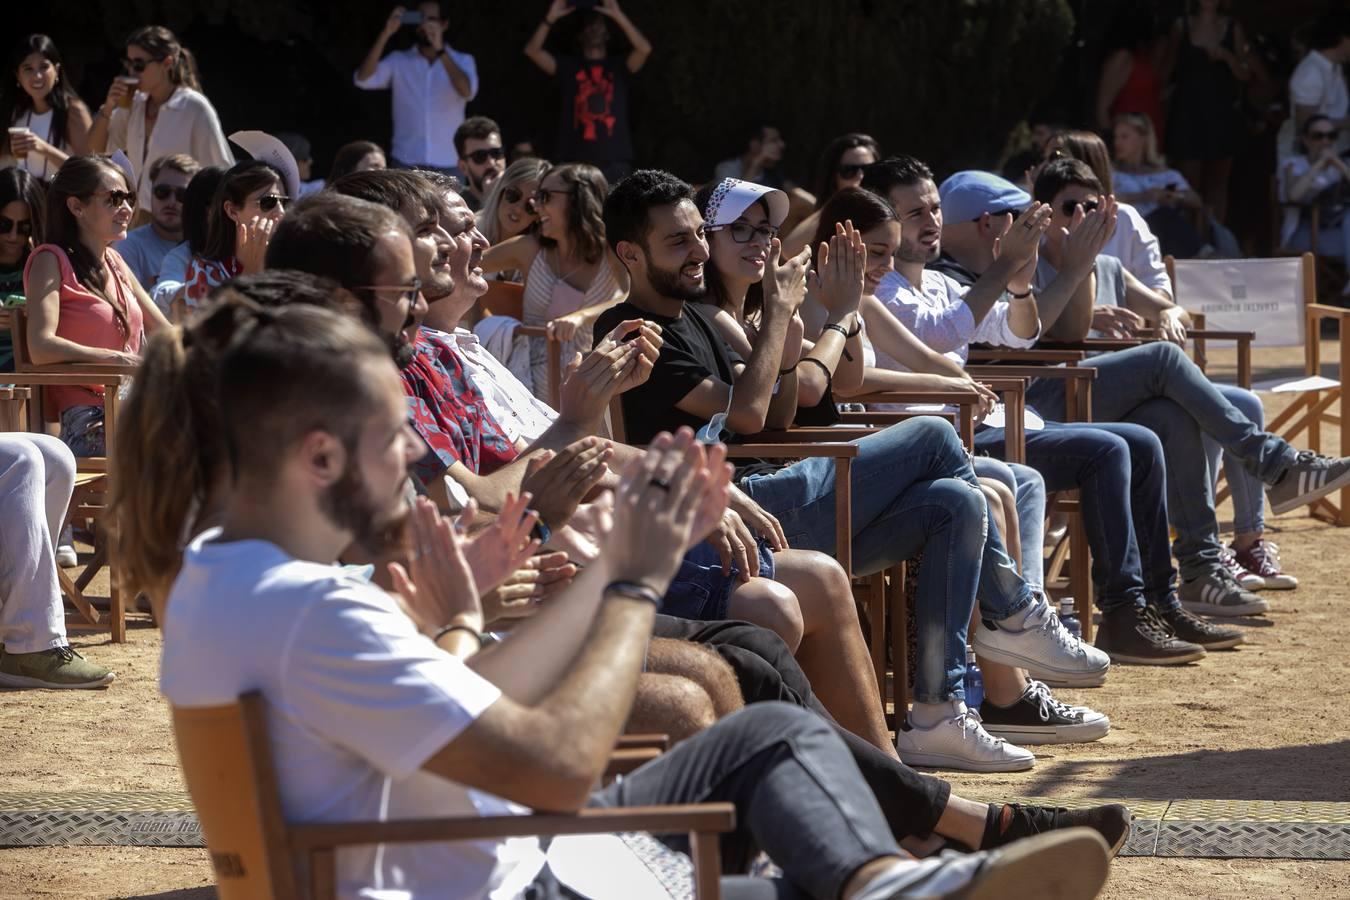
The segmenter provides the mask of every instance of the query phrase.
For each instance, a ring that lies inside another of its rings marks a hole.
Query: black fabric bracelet
[[[850,336],[846,329],[836,323],[828,323],[822,329],[822,333],[826,330],[833,330],[837,332],[847,340]]]
[[[846,337],[851,339],[860,335],[862,330],[861,320],[857,320],[853,329],[847,333]]]
[[[819,367],[824,374],[827,382],[825,396],[832,396],[832,373],[829,367],[821,361],[809,356],[800,358],[799,365],[802,363],[810,363]]]
[[[796,372],[796,366],[791,367],[779,370],[778,377],[781,378],[786,375],[792,373]]]
[[[1015,299],[1024,299],[1033,295],[1033,291],[1030,287],[1025,293],[1018,294],[1018,293],[1009,292],[1011,297]]]
[[[440,629],[434,636],[433,641],[437,643],[446,635],[456,631],[463,631],[472,635],[477,640],[480,650],[484,645],[484,639],[482,634],[471,626],[464,624],[451,624]]]
[[[629,599],[641,600],[649,602],[655,607],[659,607],[663,597],[654,589],[642,583],[629,581],[614,581],[607,585],[604,590],[605,594],[613,593]]]

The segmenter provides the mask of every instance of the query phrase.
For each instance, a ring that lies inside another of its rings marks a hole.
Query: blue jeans
[[[1026,463],[1040,473],[1048,491],[1079,490],[1084,528],[1092,556],[1092,574],[1098,607],[1104,612],[1126,605],[1141,606],[1148,600],[1167,610],[1176,605],[1175,580],[1168,539],[1165,492],[1166,479],[1161,446],[1157,438],[1142,427],[1123,424],[1069,424],[1047,421],[1044,430],[1026,432]],[[985,428],[976,432],[976,449],[1001,457],[1005,450],[1003,429]]]
[[[976,477],[998,480],[1014,494],[1019,526],[1019,535],[1021,546],[1021,576],[1033,592],[1042,593],[1044,585],[1044,533],[1046,498],[1045,484],[1041,475],[1031,467],[1015,463],[1007,463],[990,456],[976,456],[973,463]]]
[[[591,797],[590,806],[620,807],[728,801],[736,806],[736,831],[719,837],[724,873],[746,872],[757,851],[763,850],[782,868],[786,881],[781,892],[739,893],[761,887],[754,884],[730,885],[729,897],[839,897],[849,878],[866,862],[901,853],[876,801],[843,741],[826,719],[784,702],[755,703],[728,716]],[[686,837],[664,838],[675,849],[687,850]]]
[[[1265,432],[1234,407],[1178,346],[1160,340],[1121,351],[1103,354],[1082,363],[1099,371],[1092,388],[1092,412],[1098,422],[1127,422],[1142,425],[1155,433],[1162,441],[1167,460],[1167,512],[1178,534],[1174,548],[1184,579],[1191,580],[1218,567],[1220,550],[1209,463],[1201,436],[1208,435],[1233,456],[1236,463],[1267,485],[1278,481],[1296,458],[1296,450],[1280,437]],[[1055,379],[1037,379],[1028,387],[1027,402],[1049,419],[1062,419],[1065,407],[1063,381]]]
[[[1206,434],[1202,438],[1210,468],[1211,481],[1217,480],[1220,463],[1228,480],[1234,512],[1234,529],[1237,534],[1258,534],[1264,531],[1265,492],[1263,483],[1243,468],[1240,461],[1230,453],[1226,453],[1215,440]],[[1216,384],[1218,389],[1236,408],[1259,428],[1264,428],[1264,410],[1260,398],[1252,392],[1234,385]]]
[[[664,615],[700,621],[727,620],[730,594],[739,583],[740,570],[735,563],[730,566],[730,574],[723,575],[721,558],[716,548],[706,540],[686,553],[676,574],[662,599],[659,612]],[[760,567],[760,577],[773,580],[775,571],[772,550],[763,538],[756,538]]]
[[[962,698],[967,629],[977,595],[983,617],[1000,621],[1032,604],[1034,597],[1006,553],[996,528],[988,527],[987,507],[965,450],[949,421],[919,416],[855,441],[860,451],[851,468],[853,573],[871,575],[923,552],[918,591],[919,648],[914,699],[928,704]],[[833,554],[835,550],[835,460],[810,457],[774,473],[747,477],[739,487],[779,520],[790,546]]]

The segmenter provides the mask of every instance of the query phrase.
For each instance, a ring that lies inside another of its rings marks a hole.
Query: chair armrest
[[[981,382],[987,378],[1008,377],[1018,377],[1030,379],[1045,377],[1090,381],[1096,379],[1097,371],[1090,367],[1062,366],[967,366],[967,372]]]
[[[119,386],[122,382],[123,376],[119,374],[75,374],[62,370],[59,374],[54,372],[40,372],[28,371],[4,373],[0,376],[7,383],[35,386],[81,386],[93,383],[105,386]]]
[[[862,424],[841,426],[805,426],[782,430],[768,430],[750,435],[741,436],[744,444],[803,443],[842,441],[851,441],[873,434],[878,429]]]
[[[1208,329],[1189,329],[1187,333],[1188,337],[1201,340],[1230,341],[1252,341],[1255,337],[1254,332],[1246,331],[1213,330]]]
[[[1044,341],[1037,345],[1043,348],[1062,352],[1071,351],[1086,353],[1099,352],[1108,352],[1133,348],[1157,338],[1151,337],[1135,339],[1085,338],[1079,341],[1063,342]]]
[[[547,836],[641,831],[655,834],[704,833],[725,833],[735,829],[735,808],[730,802],[680,805],[616,808],[585,808],[574,814],[547,814],[515,816],[457,817],[428,819],[320,824],[296,824],[289,827],[291,847],[296,851],[309,852],[345,846],[436,841],[495,840],[517,836]]]
[[[632,734],[621,734],[616,740],[616,748],[620,749],[629,748],[655,748],[662,751],[668,750],[670,745],[669,735],[658,733],[636,733]]]
[[[1048,349],[1043,344],[1034,348],[1026,349],[989,347],[971,348],[968,359],[972,362],[992,362],[997,361],[1039,363],[1059,363],[1076,362],[1082,360],[1087,355],[1081,350],[1059,349]]]
[[[890,391],[872,392],[850,396],[844,399],[848,402],[870,404],[877,403],[900,404],[934,404],[949,405],[979,404],[980,395],[974,390],[951,390],[921,391]]]
[[[859,447],[849,443],[819,442],[736,444],[727,445],[727,458],[800,458],[819,457],[852,459],[859,455]]]
[[[548,329],[544,326],[532,326],[518,325],[512,333],[514,335],[531,338],[549,338]]]
[[[663,751],[655,747],[633,747],[617,748],[611,751],[604,775],[605,778],[627,774],[660,757]]]
[[[1305,306],[1305,310],[1309,317],[1315,320],[1326,319],[1336,319],[1343,322],[1350,319],[1350,308],[1341,308],[1318,303],[1310,303]]]

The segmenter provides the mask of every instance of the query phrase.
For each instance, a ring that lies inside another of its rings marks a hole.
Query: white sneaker
[[[67,543],[56,548],[55,555],[55,560],[58,566],[62,568],[71,568],[79,565],[78,558],[75,548]]]
[[[1061,623],[1056,613],[1044,599],[1039,599],[1025,620],[1021,630],[1010,630],[1002,622],[992,626],[982,621],[981,626],[972,630],[971,644],[978,655],[1005,665],[1027,669],[1032,677],[1060,686],[1079,687],[1097,686],[1103,683],[1110,666],[1110,657],[1104,652],[1072,635]]]
[[[959,704],[960,712],[930,728],[914,726],[907,716],[904,726],[896,732],[896,746],[902,761],[908,765],[981,772],[1002,772],[1023,771],[1034,767],[1035,756],[1031,752],[988,734],[982,726],[978,713]]]

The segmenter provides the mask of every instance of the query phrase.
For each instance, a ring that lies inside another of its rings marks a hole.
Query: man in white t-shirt
[[[354,77],[356,87],[366,90],[391,90],[393,127],[391,162],[398,167],[422,166],[451,171],[458,163],[453,137],[465,116],[465,105],[478,94],[478,76],[474,56],[447,47],[444,37],[449,26],[440,1],[419,2],[411,11],[401,6],[394,8]],[[386,44],[406,23],[416,28],[415,46],[383,56]]]
[[[1341,132],[1337,147],[1342,153],[1350,148],[1350,104],[1343,66],[1350,58],[1350,13],[1343,10],[1325,15],[1312,29],[1313,47],[1294,69],[1289,82],[1291,116],[1281,128],[1279,136],[1279,156],[1283,158],[1296,154],[1295,137],[1300,134],[1307,119],[1316,114],[1326,115]]]
[[[685,548],[721,516],[729,475],[721,449],[705,454],[688,431],[660,438],[624,475],[600,558],[502,645],[479,650],[479,592],[498,582],[531,546],[524,542],[531,520],[520,501],[475,540],[465,540],[423,500],[411,515],[409,569],[390,566],[401,600],[332,566],[343,547],[390,532],[402,515],[402,486],[415,451],[400,382],[384,344],[356,320],[321,309],[298,305],[260,314],[241,307],[217,316],[212,336],[235,329],[214,367],[234,476],[222,499],[221,525],[191,542],[167,603],[160,685],[171,705],[190,708],[231,703],[243,692],[261,690],[268,703],[268,731],[287,817],[324,822],[575,810],[584,807],[727,801],[736,805],[738,828],[721,840],[727,871],[741,870],[761,848],[782,868],[792,887],[807,896],[875,900],[917,893],[936,896],[974,887],[994,892],[1035,871],[1053,871],[1066,896],[1094,897],[1106,875],[1106,845],[1096,833],[1073,829],[1042,835],[999,851],[915,862],[900,851],[841,740],[821,718],[794,707],[766,702],[734,714],[600,793],[591,793],[628,712],[659,596]],[[339,896],[505,898],[557,890],[536,839],[355,847],[338,851]],[[724,881],[726,897],[780,896],[771,883]],[[399,261],[412,273],[411,253]]]

